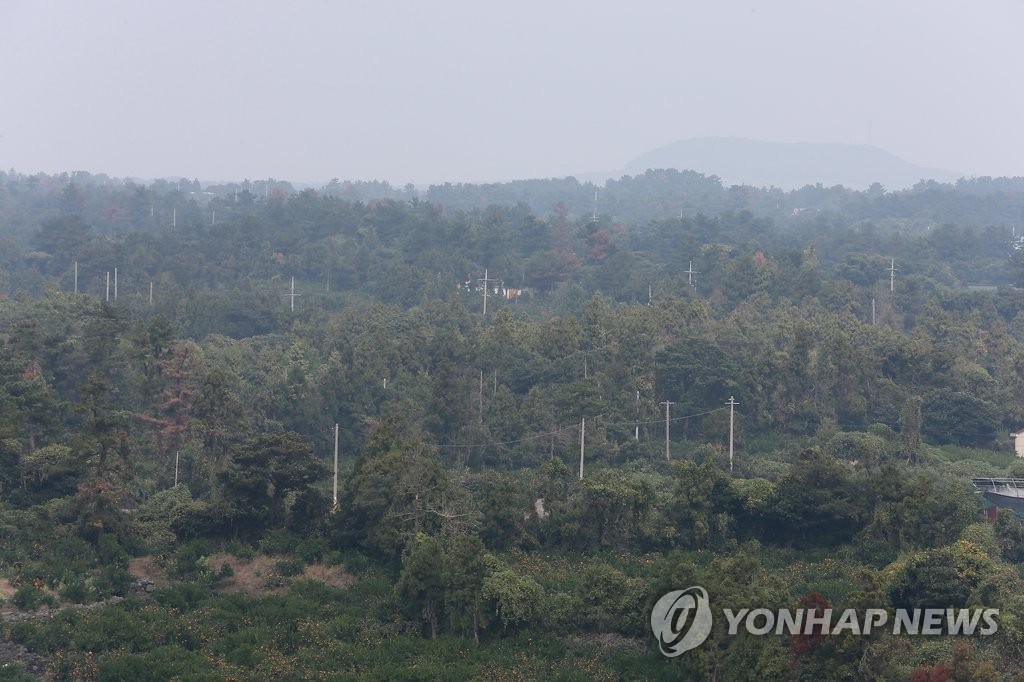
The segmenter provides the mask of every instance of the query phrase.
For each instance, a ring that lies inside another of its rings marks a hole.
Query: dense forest
[[[1024,424],[1024,178],[925,182],[901,192],[810,186],[793,191],[732,185],[693,172],[662,169],[596,186],[573,179],[395,188],[380,182],[339,182],[301,189],[277,180],[211,185],[186,180],[139,183],[101,176],[0,173],[0,588],[4,639],[56,679],[448,679],[1015,680],[1024,660],[1024,526],[1009,510],[986,511],[971,476],[1024,476],[1010,438]],[[717,607],[999,608],[999,630],[994,636],[731,636],[717,620],[706,644],[675,659],[661,656],[647,619],[661,594],[702,584]],[[0,666],[0,679],[32,679],[33,671]]]

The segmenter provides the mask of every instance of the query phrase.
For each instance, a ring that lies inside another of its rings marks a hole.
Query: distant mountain
[[[819,183],[825,186],[841,185],[854,189],[865,189],[876,181],[889,190],[908,188],[924,179],[949,182],[959,179],[964,174],[917,166],[875,146],[832,143],[791,143],[767,142],[738,138],[699,138],[679,141],[650,151],[629,162],[623,171],[632,175],[643,173],[647,169],[672,168],[719,176],[725,185],[744,184],[759,186],[773,186],[788,190]]]

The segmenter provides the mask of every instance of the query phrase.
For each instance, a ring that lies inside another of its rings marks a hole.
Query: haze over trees
[[[1014,674],[1022,661],[1021,526],[1004,510],[988,523],[969,477],[1021,474],[1008,440],[1024,421],[1024,302],[1020,236],[1024,180],[1003,178],[921,183],[905,191],[808,186],[792,191],[723,185],[719,179],[688,171],[654,170],[597,186],[571,179],[418,188],[335,181],[317,189],[274,180],[205,186],[197,181],[134,183],[83,173],[66,176],[0,174],[0,571],[12,589],[4,608],[84,604],[123,595],[124,602],[12,623],[4,636],[48,660],[54,677],[101,679],[423,678],[704,679],[937,679],[939,667],[978,681]],[[715,607],[973,607],[1000,608],[999,633],[989,638],[871,636],[810,641],[728,635],[718,623],[707,644],[677,659],[662,658],[648,632],[649,608],[664,592],[704,585]],[[342,455],[337,506],[331,480],[335,423]],[[734,472],[728,464],[729,397],[736,398]],[[584,471],[580,478],[580,431],[585,418]],[[666,460],[665,401],[672,401]]]

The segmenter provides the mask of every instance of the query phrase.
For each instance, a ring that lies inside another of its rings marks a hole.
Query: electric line
[[[442,444],[425,442],[422,444],[429,447],[448,448],[473,448],[516,444],[548,437],[565,431],[578,429],[578,425],[573,424],[555,428],[546,432],[509,441],[493,442],[470,444]],[[664,418],[650,421],[636,422],[612,422],[605,424],[605,428],[622,427],[665,423]],[[721,407],[703,412],[671,418],[668,422],[674,422],[707,415],[727,409],[727,407]],[[596,420],[606,416],[602,414],[591,418]]]

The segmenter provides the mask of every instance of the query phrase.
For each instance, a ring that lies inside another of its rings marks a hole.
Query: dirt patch
[[[290,557],[260,555],[250,559],[240,559],[229,554],[216,554],[209,557],[208,562],[211,569],[217,574],[226,563],[234,574],[217,582],[217,590],[224,592],[239,592],[251,595],[280,594],[286,592],[291,584],[300,580],[310,580],[341,588],[347,588],[353,584],[356,579],[341,566],[307,565],[301,574],[286,576],[279,573],[277,569],[278,562]]]
[[[346,589],[353,585],[355,581],[354,576],[346,571],[340,566],[327,566],[320,564],[306,565],[303,574],[299,577],[304,580],[308,580],[320,582],[336,588]]]
[[[166,586],[170,582],[165,571],[153,556],[145,556],[143,557],[134,557],[129,562],[128,570],[129,574],[137,579],[144,579],[152,583],[158,587]]]
[[[585,633],[566,637],[562,640],[567,646],[596,645],[602,649],[622,649],[640,653],[646,650],[646,645],[643,639],[626,637],[616,633]]]
[[[229,565],[234,575],[223,579],[217,583],[217,589],[223,592],[239,592],[252,595],[284,592],[282,585],[275,585],[274,567],[278,560],[268,556],[259,555],[251,559],[241,559],[229,554],[214,554],[209,557],[208,562],[210,569],[216,573],[220,572],[223,565]]]
[[[7,600],[11,598],[16,592],[16,588],[12,586],[8,579],[4,578],[0,578],[0,598]]]

